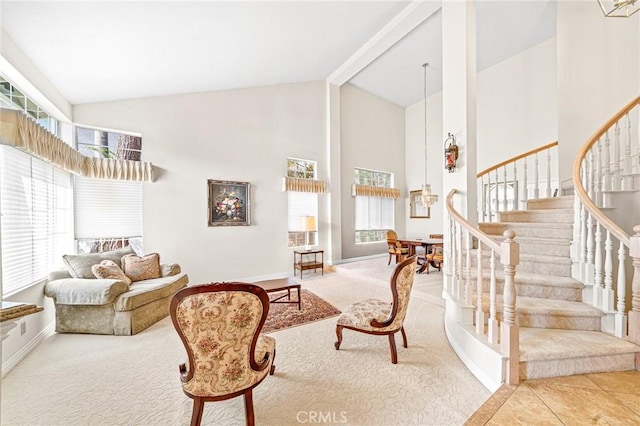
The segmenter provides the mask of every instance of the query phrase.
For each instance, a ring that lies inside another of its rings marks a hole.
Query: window
[[[89,157],[114,158],[112,159],[141,161],[142,137],[120,133],[80,127],[76,127],[77,150],[83,155]]]
[[[308,236],[310,246],[317,246],[317,230],[312,232],[304,232],[301,227],[302,217],[309,216],[317,217],[318,213],[318,193],[306,192],[288,191],[288,247],[302,247],[306,245],[306,240]],[[307,179],[316,179],[316,174],[317,165],[316,161],[289,158],[287,160],[287,177]]]
[[[123,247],[130,244],[140,253],[142,242],[142,182],[95,179],[76,176],[74,189],[75,195],[75,237],[78,243],[78,253],[106,251]]]
[[[35,120],[40,125],[51,132],[52,134],[57,135],[59,122],[43,110],[30,99],[8,81],[4,77],[0,76],[0,106],[16,109],[24,112]]]
[[[73,251],[72,218],[72,200],[71,179],[69,173],[35,158],[12,147],[0,146],[0,214],[3,296],[28,286],[33,283],[45,278],[48,272],[62,266],[62,255]]]
[[[394,200],[389,198],[370,196],[355,196],[355,240],[356,244],[386,241],[386,230],[394,228]],[[386,188],[392,188],[393,184],[393,174],[385,172],[367,170],[363,169],[355,169],[355,183],[358,185],[363,185]]]

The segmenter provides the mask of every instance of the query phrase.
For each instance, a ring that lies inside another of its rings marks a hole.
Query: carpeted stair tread
[[[548,315],[572,317],[588,317],[599,318],[603,316],[603,312],[598,309],[581,302],[570,301],[557,299],[547,299],[523,296],[517,296],[517,312],[530,315]],[[489,294],[483,293],[482,297],[483,303],[483,310],[488,311],[489,307]],[[501,298],[497,298],[496,305],[496,309],[502,311],[502,302]]]
[[[634,344],[625,340],[614,337],[598,331],[589,331],[535,328],[520,327],[520,361],[536,361],[592,357],[616,354],[625,354],[640,353],[640,346]]]
[[[528,262],[533,263],[546,263],[564,265],[572,265],[572,261],[569,257],[540,254],[521,253],[519,257],[520,259],[520,263]],[[482,254],[483,256],[483,260],[490,257],[491,254],[489,250],[483,250]],[[471,259],[477,259],[477,250],[473,249],[475,250],[471,250]]]
[[[522,272],[517,272],[515,276],[516,285],[528,284],[552,287],[560,287],[578,289],[583,289],[585,285],[570,277],[528,273]],[[500,266],[498,266],[495,271],[496,275],[496,280],[504,281],[504,273]],[[489,279],[491,270],[482,268],[482,272],[485,279]],[[471,273],[472,277],[476,278],[476,272],[475,268],[472,268]]]

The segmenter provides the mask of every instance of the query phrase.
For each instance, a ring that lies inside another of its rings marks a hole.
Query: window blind
[[[68,173],[16,149],[0,145],[0,235],[2,255],[2,273],[3,295],[7,295],[42,279],[52,270],[62,266],[62,255],[73,250],[73,242],[71,230],[72,217],[71,196],[71,179]]]
[[[302,192],[292,192],[288,192],[288,228],[289,232],[297,232],[301,231],[300,226],[300,218],[304,216],[311,216],[318,217],[318,197],[316,193]]]
[[[364,196],[355,196],[355,213],[356,211],[355,226],[355,230],[369,230],[392,229],[394,226],[394,201],[390,198],[383,198]]]
[[[142,182],[95,179],[75,176],[75,238],[78,239],[131,237],[142,236]]]

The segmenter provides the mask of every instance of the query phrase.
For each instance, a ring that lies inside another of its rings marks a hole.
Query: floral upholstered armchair
[[[259,335],[269,311],[269,301],[266,291],[255,285],[244,283],[214,283],[189,287],[177,292],[172,301],[170,310],[173,323],[186,349],[189,368],[183,363],[179,367],[183,390],[187,396],[194,400],[191,425],[199,425],[202,417],[204,402],[224,400],[244,394],[246,420],[248,425],[254,425],[254,414],[252,396],[252,389],[264,380],[267,374],[274,374],[275,338]]]
[[[339,350],[342,340],[342,332],[343,328],[374,335],[387,335],[389,340],[392,364],[397,364],[397,351],[395,341],[395,333],[401,332],[403,339],[403,345],[407,349],[407,340],[403,324],[406,314],[416,269],[416,256],[412,256],[396,266],[390,281],[392,299],[391,303],[375,299],[369,299],[355,303],[347,307],[338,318],[336,328],[337,340],[334,347]]]

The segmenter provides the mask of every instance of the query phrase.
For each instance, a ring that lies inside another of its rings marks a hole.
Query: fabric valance
[[[137,161],[87,157],[83,155],[41,126],[25,114],[17,110],[2,108],[0,112],[0,143],[17,148],[38,158],[53,164],[71,173],[85,177],[134,181],[153,181],[153,168],[151,163]]]
[[[283,191],[307,192],[314,193],[325,193],[327,190],[327,186],[326,182],[318,180],[312,179],[295,178],[289,177],[283,177]]]
[[[373,186],[354,184],[352,188],[352,196],[370,196],[382,198],[391,198],[396,199],[400,198],[400,189],[394,188],[379,187]]]

